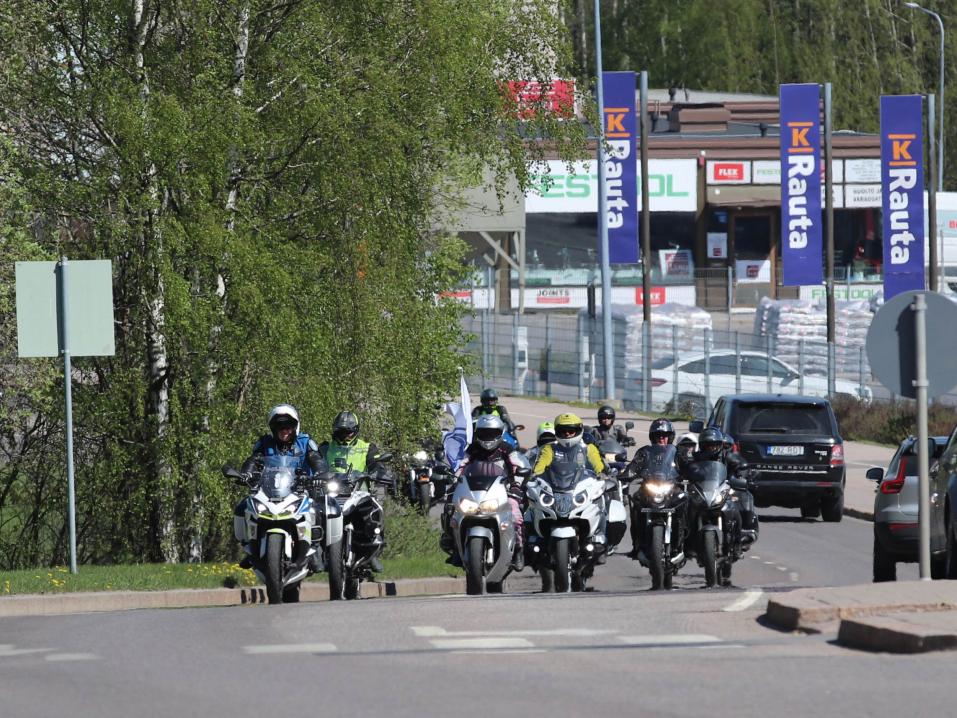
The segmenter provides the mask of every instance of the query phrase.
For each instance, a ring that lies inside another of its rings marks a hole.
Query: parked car
[[[709,398],[731,393],[776,393],[823,397],[828,397],[827,376],[805,375],[802,384],[800,371],[790,365],[766,353],[751,351],[740,351],[740,370],[734,350],[712,350],[707,357],[704,352],[679,353],[677,357],[677,376],[675,372],[675,357],[663,357],[651,363],[652,403],[659,408],[676,399],[674,408],[691,406],[693,416],[705,417],[709,406]],[[836,379],[835,384],[836,394],[849,396],[870,403],[873,397],[872,390],[866,385],[862,388],[858,382]],[[640,404],[643,381],[639,372],[630,372],[626,379],[626,399],[630,398],[630,403]],[[710,387],[706,387],[706,376],[710,377]],[[740,371],[740,389],[736,379]]]
[[[740,394],[720,397],[707,421],[707,426],[714,426],[733,438],[734,448],[758,473],[753,492],[757,507],[776,505],[800,509],[802,516],[811,518],[821,516],[825,522],[840,522],[843,516],[845,476],[844,447],[830,402],[826,398],[775,394]],[[690,423],[691,432],[699,432],[706,426],[701,420]]]
[[[885,471],[877,466],[865,472],[868,479],[876,482],[874,512],[873,581],[879,582],[896,580],[896,562],[919,562],[919,518],[918,442],[916,437],[910,436],[901,442]],[[948,444],[948,436],[930,437],[931,553],[931,573],[933,578],[943,578],[946,572],[947,552],[945,487],[940,486],[947,476],[939,471],[938,462]]]

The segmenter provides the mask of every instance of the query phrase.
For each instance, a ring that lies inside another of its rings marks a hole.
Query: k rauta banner
[[[780,86],[781,210],[783,285],[814,285],[823,283],[822,250],[820,107],[820,90],[818,84],[792,84]]]
[[[603,72],[604,134],[610,149],[605,158],[605,177],[604,196],[609,245],[609,263],[636,264],[639,258],[638,239],[636,138],[637,134],[637,123],[635,98],[636,72]]]
[[[922,98],[918,95],[903,96],[882,96],[880,101],[881,157],[884,270],[884,301],[905,291],[925,289],[924,234],[922,126]]]

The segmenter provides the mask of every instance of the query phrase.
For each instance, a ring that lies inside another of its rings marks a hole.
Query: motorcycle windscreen
[[[645,449],[646,462],[639,475],[642,480],[667,481],[675,481],[679,477],[675,462],[677,451],[675,445],[652,445]]]
[[[492,462],[476,461],[468,465],[463,477],[467,483],[471,491],[489,491],[496,481],[507,479],[507,473],[503,467],[497,462]]]
[[[555,491],[564,492],[571,491],[584,476],[584,467],[574,462],[553,462],[548,468],[542,477]]]
[[[613,437],[608,437],[598,442],[597,445],[600,454],[604,457],[608,455],[618,455],[625,451],[625,450],[617,440]]]
[[[727,480],[727,469],[723,462],[716,461],[697,461],[690,465],[688,472],[688,476],[689,480],[696,484],[706,493],[715,491],[719,486]]]
[[[260,488],[270,500],[278,500],[286,498],[293,491],[296,479],[295,472],[298,467],[301,457],[289,455],[272,455],[263,457],[263,468],[260,478]]]

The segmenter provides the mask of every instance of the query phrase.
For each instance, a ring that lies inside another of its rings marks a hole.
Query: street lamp
[[[938,191],[943,192],[944,161],[943,163],[944,138],[944,27],[941,17],[935,12],[923,7],[915,2],[904,2],[905,6],[919,10],[935,18],[938,24],[940,32],[939,87],[939,112],[940,116],[939,123],[938,150]]]

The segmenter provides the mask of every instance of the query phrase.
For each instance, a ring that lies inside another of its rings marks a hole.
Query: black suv
[[[723,396],[717,401],[706,426],[714,426],[733,439],[736,450],[758,474],[753,492],[757,507],[775,505],[800,508],[802,517],[822,516],[824,521],[837,522],[842,518],[844,502],[845,470],[843,441],[839,434],[836,418],[828,400],[823,398],[775,394],[744,394]],[[699,431],[705,427],[702,421],[691,423],[691,431]]]

